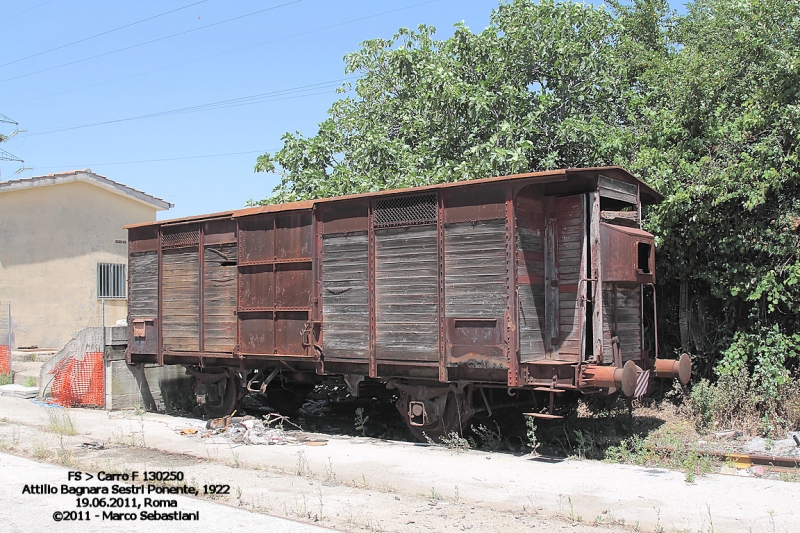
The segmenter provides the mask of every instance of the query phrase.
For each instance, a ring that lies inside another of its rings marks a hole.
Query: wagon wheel
[[[447,398],[443,414],[437,422],[426,426],[412,425],[408,408],[409,401],[413,399],[403,393],[397,403],[397,407],[404,419],[412,435],[420,442],[427,442],[432,441],[437,443],[441,442],[443,438],[455,432],[460,437],[466,427],[466,423],[472,415],[472,411],[466,407],[466,396],[463,392],[455,393],[451,391],[447,393]]]
[[[220,382],[221,387],[224,387],[224,391],[220,395],[220,400],[218,404],[205,403],[202,407],[205,414],[208,418],[220,418],[231,414],[236,409],[239,399],[238,388],[239,390],[238,382],[234,376],[229,376]]]

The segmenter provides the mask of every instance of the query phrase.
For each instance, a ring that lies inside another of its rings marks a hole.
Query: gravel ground
[[[230,484],[230,495],[214,497],[214,501],[270,515],[297,519],[347,531],[494,531],[502,533],[533,529],[539,531],[715,531],[792,532],[800,530],[800,517],[794,513],[800,485],[776,480],[720,475],[699,476],[688,484],[683,473],[661,469],[609,464],[593,461],[558,460],[472,450],[462,452],[395,441],[288,431],[283,445],[246,445],[204,436],[200,420],[163,415],[52,408],[24,400],[4,397],[0,399],[0,447],[6,452],[59,463],[86,472],[181,471],[190,485]],[[62,427],[67,413],[77,433],[70,437]],[[43,509],[31,524],[49,520],[53,509]],[[90,441],[103,444],[101,449],[77,447]],[[39,482],[31,472],[30,484]]]

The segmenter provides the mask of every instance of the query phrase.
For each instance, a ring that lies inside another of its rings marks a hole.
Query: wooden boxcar
[[[299,396],[324,375],[342,376],[354,395],[363,380],[380,381],[399,393],[398,409],[416,435],[448,432],[461,426],[487,399],[484,388],[531,389],[546,402],[534,416],[553,416],[553,398],[564,391],[641,393],[653,377],[689,379],[690,363],[685,355],[680,361],[659,359],[645,338],[644,317],[655,317],[655,305],[645,309],[645,291],[655,283],[654,238],[641,229],[641,206],[661,201],[661,195],[619,167],[548,171],[260,207],[129,226],[129,363],[183,364],[196,379],[196,399],[211,417],[229,413],[247,392],[279,398],[288,389]]]

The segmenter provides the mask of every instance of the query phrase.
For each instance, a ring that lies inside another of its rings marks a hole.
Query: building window
[[[126,299],[126,264],[104,263],[97,263],[97,289],[98,299]]]

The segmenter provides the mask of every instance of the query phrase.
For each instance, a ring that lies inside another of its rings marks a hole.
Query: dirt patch
[[[590,519],[576,513],[567,499],[563,500],[563,513],[553,516],[531,499],[525,501],[516,512],[475,504],[473,498],[465,499],[456,486],[449,490],[434,485],[414,495],[399,491],[375,478],[346,478],[332,459],[321,469],[310,464],[307,455],[310,444],[328,444],[323,435],[287,430],[290,438],[284,446],[293,446],[296,462],[292,467],[271,465],[267,462],[255,462],[244,456],[242,445],[218,446],[207,450],[206,460],[192,455],[170,453],[148,447],[146,429],[143,442],[136,432],[136,417],[132,415],[132,434],[117,433],[100,447],[80,445],[91,442],[92,435],[65,435],[38,427],[8,422],[0,423],[0,450],[6,452],[89,472],[122,472],[154,470],[182,471],[189,484],[198,487],[218,483],[230,485],[230,494],[206,497],[217,502],[275,516],[288,517],[347,531],[428,531],[467,530],[509,533],[531,528],[549,531],[568,527],[575,532],[627,530],[614,525],[613,515],[599,517],[602,528],[587,523]],[[185,436],[187,441],[202,445],[199,433]],[[328,436],[337,439],[349,439],[345,437]]]

